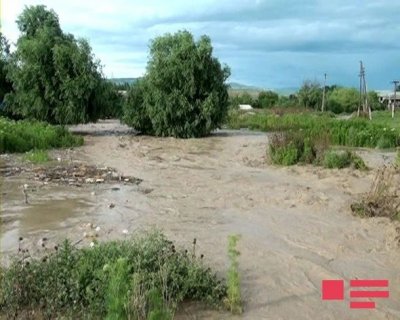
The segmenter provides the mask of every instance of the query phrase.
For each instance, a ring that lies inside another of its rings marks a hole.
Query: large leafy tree
[[[73,35],[62,32],[57,14],[52,10],[47,10],[44,5],[26,7],[17,20],[17,24],[21,34],[17,42],[17,49],[11,56],[8,75],[13,84],[14,91],[6,96],[7,107],[14,115],[41,120],[59,124],[82,123],[97,120],[101,114],[107,99],[102,99],[107,91],[103,82],[100,63],[95,58],[87,41],[75,39]]]
[[[10,92],[12,90],[12,86],[10,81],[8,80],[6,76],[7,72],[7,68],[9,61],[10,50],[8,42],[4,36],[0,33],[0,102],[1,104],[3,100],[6,93]]]
[[[228,89],[225,83],[230,74],[229,68],[221,65],[217,58],[213,57],[213,50],[209,36],[203,36],[196,42],[188,31],[181,31],[174,34],[169,34],[159,37],[152,41],[150,48],[150,57],[147,67],[147,75],[129,91],[125,113],[125,122],[144,133],[160,136],[171,136],[184,138],[205,136],[218,127],[223,122],[228,110]]]

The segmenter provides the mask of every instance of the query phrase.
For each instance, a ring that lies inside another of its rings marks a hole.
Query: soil
[[[268,164],[266,153],[268,138],[265,134],[246,131],[220,131],[207,138],[184,140],[138,136],[114,121],[108,120],[98,124],[70,128],[85,134],[85,146],[71,150],[55,150],[51,155],[53,159],[100,168],[110,168],[122,176],[140,179],[141,183],[124,184],[122,180],[99,183],[83,183],[79,186],[59,183],[46,183],[29,178],[33,169],[24,169],[4,177],[2,195],[2,226],[1,248],[4,260],[18,250],[19,237],[25,238],[19,245],[32,251],[47,250],[67,237],[83,246],[88,246],[92,238],[103,240],[122,238],[143,230],[158,228],[180,245],[190,247],[193,237],[197,239],[198,251],[205,255],[205,261],[223,277],[228,267],[227,240],[229,235],[238,233],[241,237],[238,247],[244,313],[240,316],[206,309],[202,306],[186,304],[178,311],[176,319],[400,319],[400,272],[399,224],[384,218],[362,219],[351,214],[350,204],[368,191],[375,174],[375,168],[393,161],[394,152],[384,153],[373,150],[357,151],[373,170],[362,172],[349,169],[330,170],[308,166],[278,167]],[[349,279],[389,279],[390,299],[375,299],[377,306],[375,310],[349,310]],[[345,279],[345,301],[321,301],[321,282],[325,279]],[[5,160],[9,167],[19,164],[18,160],[8,155]],[[28,184],[28,203],[24,203],[24,184]]]

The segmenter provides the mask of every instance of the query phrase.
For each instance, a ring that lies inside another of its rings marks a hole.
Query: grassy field
[[[362,118],[338,119],[330,114],[315,113],[290,113],[279,115],[268,112],[249,113],[243,112],[231,112],[228,121],[228,127],[234,129],[247,128],[253,130],[276,132],[287,131],[303,131],[303,134],[308,137],[314,137],[323,135],[327,136],[331,144],[336,145],[355,147],[388,148],[392,148],[400,146],[400,128],[391,118],[387,118],[386,114],[376,113],[373,122]]]
[[[53,126],[45,123],[26,121],[15,121],[4,118],[0,118],[0,153],[26,152],[35,149],[40,150],[78,146],[83,144],[83,138],[71,134],[66,128],[58,126]]]
[[[387,111],[377,111],[373,112],[372,122],[383,126],[383,127],[399,129],[400,131],[400,112],[395,113],[395,117],[393,119],[391,116],[391,112]]]

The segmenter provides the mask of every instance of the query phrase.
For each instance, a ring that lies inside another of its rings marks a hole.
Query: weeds
[[[128,240],[96,244],[93,248],[77,249],[67,241],[55,251],[40,259],[22,259],[18,256],[8,269],[3,270],[0,289],[0,308],[6,318],[13,318],[22,313],[33,313],[52,319],[68,315],[73,318],[142,319],[171,319],[176,306],[184,299],[202,301],[216,306],[220,305],[227,293],[226,287],[209,268],[206,268],[199,257],[193,257],[185,251],[179,250],[160,233],[155,232]]]
[[[238,260],[239,252],[236,247],[240,236],[235,235],[231,235],[228,239],[228,255],[230,262],[230,266],[228,271],[227,284],[227,296],[225,302],[228,308],[232,313],[237,314],[242,314],[242,305],[240,289],[240,281],[238,267]]]
[[[43,150],[34,150],[29,152],[24,155],[24,160],[31,162],[35,164],[41,164],[50,161],[50,158],[47,152]]]
[[[361,157],[350,151],[339,151],[331,150],[325,154],[323,162],[323,166],[326,168],[336,168],[340,169],[351,166],[355,169],[362,170],[367,170],[368,168],[364,162]]]
[[[83,144],[83,139],[84,138],[72,135],[65,127],[53,126],[41,122],[21,121],[16,121],[0,118],[0,153],[10,152],[26,152],[34,149],[43,150],[54,148],[58,148],[78,146]]]
[[[398,220],[400,217],[400,199],[397,191],[398,187],[394,180],[396,173],[395,168],[391,167],[384,167],[378,170],[371,186],[371,190],[362,198],[360,202],[354,203],[350,206],[353,214],[363,217],[387,217],[394,220]]]

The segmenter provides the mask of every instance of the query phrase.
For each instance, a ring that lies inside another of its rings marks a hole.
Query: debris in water
[[[79,185],[84,183],[88,184],[99,183],[109,183],[117,181],[123,181],[132,184],[140,184],[143,180],[133,177],[127,177],[118,174],[115,169],[107,167],[103,168],[99,168],[95,166],[81,163],[76,163],[64,166],[60,165],[53,167],[41,167],[32,169],[32,171],[36,180],[64,184],[70,184]]]

